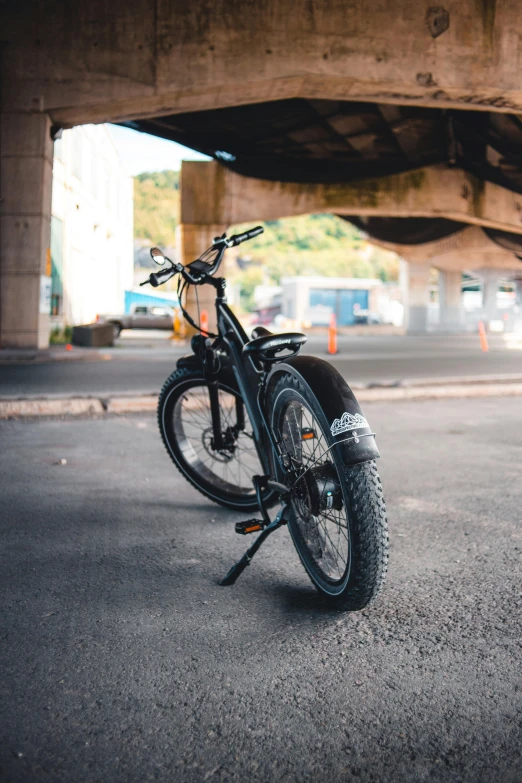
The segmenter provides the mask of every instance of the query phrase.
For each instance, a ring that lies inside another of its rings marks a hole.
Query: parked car
[[[121,315],[102,315],[97,318],[98,322],[108,322],[113,324],[114,332],[114,338],[118,337],[122,329],[160,329],[173,330],[173,322],[176,312],[175,308],[163,305],[155,305],[151,306],[143,305],[134,305],[130,313]]]

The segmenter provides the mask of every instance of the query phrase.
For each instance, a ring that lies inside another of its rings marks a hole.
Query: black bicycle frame
[[[259,457],[265,473],[269,475],[272,471],[272,466],[267,456],[267,449],[261,446],[268,446],[275,458],[274,462],[278,469],[276,479],[280,478],[285,474],[279,450],[265,416],[264,409],[264,381],[267,373],[256,364],[254,360],[242,352],[244,345],[250,340],[236,317],[227,304],[225,293],[225,279],[215,277],[210,283],[218,290],[215,302],[218,331],[217,346],[222,342],[226,344],[231,365],[241,397],[249,416]],[[206,378],[209,383],[209,392],[213,426],[214,444],[215,448],[223,447],[222,433],[218,395],[218,371],[208,367],[210,356],[205,363]],[[244,416],[238,410],[238,426],[244,425]]]

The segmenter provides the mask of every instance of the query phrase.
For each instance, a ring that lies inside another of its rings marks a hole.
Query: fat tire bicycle
[[[186,266],[172,262],[156,247],[150,254],[163,269],[145,280],[155,288],[178,274],[178,296],[181,304],[188,286],[212,285],[216,290],[216,334],[204,330],[180,304],[183,315],[196,332],[191,342],[192,353],[181,358],[159,394],[157,423],[168,454],[183,476],[207,498],[234,511],[259,512],[261,516],[236,523],[235,532],[244,535],[259,533],[253,544],[220,582],[223,587],[234,583],[270,534],[286,524],[300,559],[313,584],[329,603],[343,610],[362,610],[375,599],[385,580],[388,558],[388,536],[385,503],[376,464],[379,454],[372,431],[349,385],[332,365],[320,358],[299,355],[307,336],[296,332],[273,334],[263,327],[255,328],[250,339],[226,302],[226,279],[216,276],[226,250],[263,233],[262,226],[227,238],[223,233],[202,256]],[[269,508],[280,505],[273,521],[270,517]]]

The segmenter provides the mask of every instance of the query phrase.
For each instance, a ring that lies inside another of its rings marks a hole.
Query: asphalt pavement
[[[365,409],[383,454],[379,464],[389,511],[391,548],[389,580],[376,604],[362,613],[342,614],[327,609],[309,583],[284,529],[272,535],[235,587],[221,588],[216,583],[248,543],[232,531],[238,516],[205,500],[178,475],[161,445],[153,415],[0,422],[1,529],[0,780],[8,782],[97,783],[137,781],[292,783],[347,781],[520,782],[521,760],[520,600],[522,409],[519,399],[481,399],[366,404]]]
[[[522,374],[522,336],[490,335],[490,352],[482,353],[477,335],[431,335],[418,337],[392,335],[340,336],[338,340],[338,355],[328,357],[326,336],[312,335],[303,351],[330,360],[350,383],[359,385],[429,380],[442,378],[491,377]],[[191,349],[186,345],[179,345],[160,336],[144,334],[140,341],[130,331],[111,349],[90,351],[74,349],[66,355],[62,348],[60,361],[14,362],[0,365],[0,398],[19,395],[95,395],[157,393],[165,380],[175,368],[176,360]]]

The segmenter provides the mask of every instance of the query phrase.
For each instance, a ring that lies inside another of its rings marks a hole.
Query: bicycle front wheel
[[[218,392],[224,447],[219,451],[213,447],[213,430],[208,387],[201,372],[182,368],[174,372],[166,382],[160,394],[158,405],[158,424],[163,441],[172,460],[188,481],[207,497],[220,505],[239,510],[254,510],[258,508],[251,476],[264,473],[259,459],[251,423],[238,391],[220,383]]]
[[[341,449],[336,448],[324,412],[309,387],[294,376],[284,373],[272,388],[270,396],[271,426],[276,439],[281,445],[290,466],[289,479],[292,488],[288,526],[293,541],[303,565],[312,581],[330,602],[343,610],[360,610],[373,601],[382,587],[387,569],[388,551],[387,521],[382,489],[375,460],[354,466],[345,463]]]

